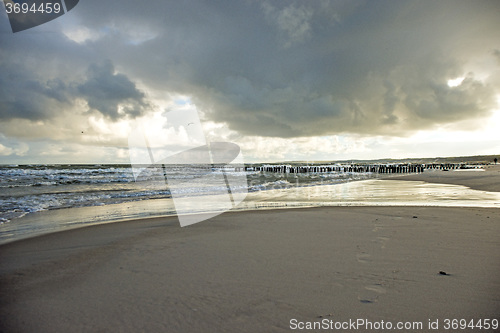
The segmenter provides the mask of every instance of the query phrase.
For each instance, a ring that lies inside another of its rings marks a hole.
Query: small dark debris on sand
[[[440,276],[441,275],[444,275],[449,276],[450,274],[443,271],[439,271]]]
[[[318,318],[331,317],[334,315],[331,313],[330,314],[324,315],[319,315]]]
[[[367,304],[374,303],[374,301],[372,300],[365,299],[361,299],[360,302],[363,303]]]

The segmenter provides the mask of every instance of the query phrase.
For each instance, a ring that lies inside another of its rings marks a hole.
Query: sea
[[[323,206],[376,205],[422,205],[499,207],[500,194],[473,190],[461,186],[381,179],[380,174],[368,172],[318,172],[290,173],[250,171],[240,167],[205,165],[165,165],[140,169],[140,174],[129,165],[2,165],[0,169],[0,244],[27,237],[87,225],[113,222],[135,218],[176,215],[180,213],[175,200],[181,198],[212,198],[210,208],[197,205],[198,200],[192,200],[193,204],[182,206],[182,214],[203,213],[208,209],[227,210],[227,207],[217,207],[220,198],[228,195],[241,198],[231,210],[247,210]]]

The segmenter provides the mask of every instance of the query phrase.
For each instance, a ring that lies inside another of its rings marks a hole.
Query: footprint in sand
[[[371,255],[367,253],[359,253],[355,256],[357,257],[357,261],[361,263],[366,263],[372,260],[370,258],[371,256]]]
[[[380,244],[381,248],[385,248],[386,244],[390,239],[389,237],[378,237],[373,241]]]
[[[364,287],[365,290],[358,294],[358,300],[362,303],[367,303],[365,304],[374,303],[378,301],[378,299],[379,295],[384,294],[386,293],[386,289],[380,284],[372,284],[374,285],[369,285]]]
[[[365,285],[365,289],[371,291],[376,292],[374,293],[382,294],[386,293],[386,289],[380,284],[375,284],[366,286]]]

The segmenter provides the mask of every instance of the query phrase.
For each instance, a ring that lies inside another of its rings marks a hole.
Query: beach
[[[394,331],[434,332],[446,330],[446,320],[498,320],[500,311],[500,212],[499,208],[451,207],[325,207],[233,212],[225,213],[198,224],[180,228],[176,217],[142,219],[92,226],[44,235],[14,242],[0,246],[0,332],[286,332],[311,327],[334,331],[336,323],[359,323],[340,330],[346,332],[370,331],[370,326],[392,323]],[[484,171],[441,171],[398,177],[392,179],[463,185],[478,190],[500,192],[500,168],[492,165]],[[412,329],[394,329],[399,322]],[[478,331],[465,327],[460,332]]]

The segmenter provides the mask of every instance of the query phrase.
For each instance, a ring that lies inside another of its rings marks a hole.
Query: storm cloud
[[[87,101],[88,105],[91,110],[96,110],[112,119],[117,119],[124,115],[135,117],[142,115],[149,106],[145,99],[145,94],[137,89],[136,85],[124,74],[115,74],[113,66],[110,61],[106,61],[102,64],[94,64],[90,66],[86,81],[76,86],[77,96],[82,96]]]
[[[125,75],[115,72],[111,61],[104,62],[90,65],[86,77],[80,78],[82,82],[74,81],[65,82],[58,78],[48,78],[42,77],[20,66],[9,68],[3,65],[0,74],[0,85],[2,89],[0,93],[0,119],[26,119],[35,121],[54,118],[60,115],[65,110],[73,107],[77,100],[83,100],[88,106],[88,111],[96,111],[113,120],[123,117],[136,117],[141,115],[150,107],[143,92],[137,89],[136,85]]]
[[[110,121],[147,114],[153,107],[147,96],[188,95],[208,120],[227,124],[228,128],[243,135],[278,137],[305,137],[346,133],[402,136],[415,131],[444,125],[460,127],[465,121],[488,117],[497,104],[496,97],[500,90],[499,81],[490,76],[500,69],[498,59],[500,22],[498,15],[500,4],[496,1],[227,1],[131,1],[110,2],[87,0],[63,17],[39,28],[57,31],[43,34],[49,45],[34,40],[33,35],[20,33],[7,37],[3,31],[0,39],[8,38],[8,49],[2,46],[1,73],[0,115],[3,119],[22,118],[34,120],[57,116],[58,112],[83,99],[88,112],[99,112]],[[59,68],[49,72],[45,64],[57,59]],[[26,49],[22,66],[14,58],[20,51]],[[459,86],[448,86],[448,80],[464,77]]]

